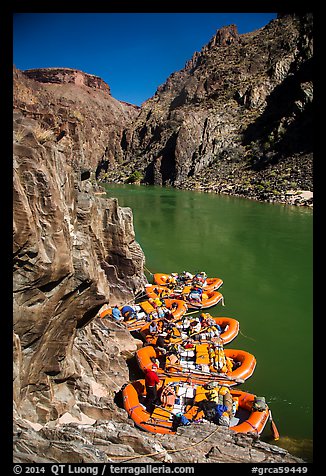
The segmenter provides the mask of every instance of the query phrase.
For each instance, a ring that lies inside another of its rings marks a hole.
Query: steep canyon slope
[[[236,24],[222,27],[200,52],[196,52],[183,69],[170,75],[166,82],[158,88],[154,96],[143,104],[139,115],[131,127],[126,130],[124,141],[125,154],[123,163],[115,166],[112,162],[107,171],[108,180],[122,181],[137,169],[143,176],[143,181],[147,183],[235,194],[270,201],[284,201],[292,192],[313,191],[312,170],[312,104],[313,96],[312,73],[313,49],[312,15],[280,15],[263,28],[247,34],[238,34]]]
[[[58,403],[57,388],[64,394],[80,376],[74,356],[74,341],[77,331],[90,323],[104,303],[121,303],[133,299],[147,281],[143,271],[144,255],[134,236],[132,211],[119,207],[116,199],[102,200],[98,194],[93,171],[103,154],[111,154],[123,126],[127,125],[134,113],[134,107],[121,104],[112,98],[109,92],[95,86],[68,82],[42,84],[26,78],[21,72],[14,70],[14,142],[13,151],[14,187],[13,210],[14,226],[13,291],[15,370],[14,394],[17,411],[29,420],[44,423],[57,418],[64,409],[64,404]],[[78,72],[77,77],[81,80],[89,76]],[[137,348],[127,335],[130,342],[126,347]],[[61,72],[67,77],[72,71]]]

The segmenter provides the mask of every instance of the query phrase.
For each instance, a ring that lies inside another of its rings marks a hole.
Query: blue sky
[[[35,68],[54,67],[65,67],[74,68],[100,77],[110,85],[112,97],[138,105],[154,95],[158,86],[162,84],[172,72],[182,69],[187,61],[209,41],[219,28],[233,23],[237,25],[240,34],[253,31],[264,26],[276,17],[276,13],[16,13],[13,22],[13,63],[20,70]]]

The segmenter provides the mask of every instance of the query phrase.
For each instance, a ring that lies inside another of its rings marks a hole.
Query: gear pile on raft
[[[279,434],[266,399],[237,388],[253,375],[256,365],[256,357],[245,350],[225,348],[238,335],[240,327],[238,320],[228,317],[214,317],[205,310],[220,303],[224,306],[224,296],[217,290],[224,284],[221,278],[208,278],[205,272],[195,274],[185,272],[168,274],[160,273],[153,274],[153,283],[146,286],[143,295],[148,298],[133,304],[102,308],[98,317],[109,317],[121,323],[135,336],[143,340],[143,347],[136,351],[136,360],[145,377],[125,384],[122,390],[124,408],[130,417],[139,428],[154,433],[167,433],[176,434],[179,427],[208,422],[227,427],[238,433],[253,433],[259,438],[269,420],[274,439],[279,439]]]

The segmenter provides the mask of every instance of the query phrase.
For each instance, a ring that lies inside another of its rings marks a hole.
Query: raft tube
[[[152,433],[163,434],[176,434],[176,430],[173,426],[173,413],[180,411],[173,406],[156,406],[154,413],[149,413],[141,402],[143,402],[146,395],[145,381],[142,379],[127,384],[122,391],[123,405],[129,416],[139,428]],[[238,401],[238,408],[234,416],[230,421],[230,429],[238,433],[253,433],[259,436],[264,429],[269,418],[269,409],[267,405],[264,411],[254,410],[253,406],[255,399],[255,395],[244,391],[231,389],[230,392],[233,401]],[[187,379],[175,378],[160,379],[158,387],[158,395],[162,394],[163,388],[172,384],[187,385],[195,395],[192,402],[185,407],[184,415],[190,422],[196,418],[198,422],[204,416],[203,412],[196,406],[201,400],[206,399],[208,390],[205,389],[200,382],[192,381],[187,383]]]

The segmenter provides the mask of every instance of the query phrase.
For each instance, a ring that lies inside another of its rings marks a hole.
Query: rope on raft
[[[152,277],[153,275],[153,274],[144,264],[144,268]]]
[[[256,339],[253,338],[249,336],[247,336],[244,334],[243,334],[241,330],[239,330],[240,334],[244,337],[252,340],[256,342]]]
[[[134,299],[129,302],[130,303],[132,302],[140,299],[147,296],[146,292],[142,290],[143,291],[141,291],[135,295]]]

